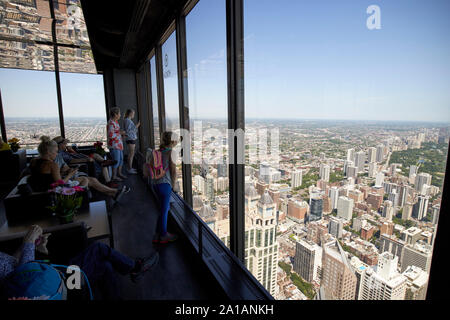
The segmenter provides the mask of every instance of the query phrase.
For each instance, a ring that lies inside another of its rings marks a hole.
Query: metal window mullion
[[[190,132],[188,98],[188,78],[187,61],[186,38],[186,31],[185,16],[181,15],[176,18],[176,39],[177,61],[178,85],[179,109],[180,128],[185,129]],[[191,143],[190,135],[183,137],[182,145],[183,159],[182,165],[183,187],[183,197],[188,204],[192,207],[193,204],[192,199],[192,189],[191,166],[190,156],[191,154]]]
[[[2,102],[1,89],[0,90],[0,116],[1,134],[2,138],[5,143],[7,142],[6,126],[4,116],[3,106]]]
[[[162,134],[166,129],[165,112],[164,86],[163,76],[162,57],[162,49],[161,45],[156,46],[155,59],[156,73],[157,83],[158,105],[159,128],[160,138]]]
[[[243,0],[226,0],[226,19],[227,41],[227,80],[228,90],[228,128],[234,130],[240,129],[245,130],[244,103],[244,72],[243,7]],[[237,138],[233,141],[228,140],[229,146],[234,146],[229,148],[229,177],[230,199],[230,249],[242,263],[245,263],[244,246],[245,219],[244,192],[245,171],[244,168],[244,159],[239,159],[238,148],[243,148],[244,144],[238,144]]]
[[[62,97],[61,92],[60,78],[59,69],[58,48],[56,36],[56,21],[53,0],[50,0],[49,3],[52,22],[51,28],[52,34],[53,47],[54,61],[55,77],[56,87],[58,106],[59,115],[60,129],[61,136],[65,138],[64,118],[63,113]]]
[[[155,147],[154,138],[155,140],[154,133],[153,112],[153,99],[152,92],[151,71],[151,67],[150,60],[147,60],[145,64],[144,65],[145,79],[146,87],[145,85],[146,94],[146,98],[148,103],[148,107],[147,120],[149,124],[149,128],[150,132],[149,131],[150,143],[150,148],[154,149]]]

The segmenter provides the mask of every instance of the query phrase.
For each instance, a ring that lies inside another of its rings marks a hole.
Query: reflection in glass
[[[156,68],[155,57],[153,57],[150,61],[151,83],[152,100],[153,114],[153,118],[154,138],[155,148],[158,148],[160,143],[160,137],[159,114],[159,106],[157,86]]]
[[[187,55],[189,99],[189,109],[192,144],[191,148],[192,172],[193,208],[199,215],[226,245],[229,245],[229,191],[228,168],[226,161],[228,150],[226,141],[227,117],[227,75],[225,51],[226,39],[225,1],[206,2],[206,1],[198,3],[186,18]],[[204,28],[205,18],[208,23],[208,30]]]
[[[179,137],[180,133],[179,107],[178,94],[177,58],[176,47],[176,36],[174,31],[162,46],[162,60],[163,68],[164,90],[165,111],[166,123],[166,131],[171,131],[176,133],[178,137],[178,143],[177,147],[180,147],[180,141]],[[182,161],[181,156],[178,156],[176,161],[177,171],[177,180],[174,189],[182,195],[183,191],[182,189],[183,185],[182,180],[182,167],[181,165]]]

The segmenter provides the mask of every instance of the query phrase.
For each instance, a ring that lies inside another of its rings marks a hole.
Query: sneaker
[[[159,243],[160,239],[159,238],[159,233],[155,233],[155,234],[152,241],[154,243]]]
[[[140,259],[140,258],[136,259],[136,264],[140,265],[139,266],[139,271],[130,273],[130,277],[133,282],[135,283],[140,280],[143,276],[145,272],[146,272],[155,266],[156,266],[159,260],[159,256],[158,252],[154,252],[148,257]]]
[[[132,168],[133,169],[129,169],[128,172],[130,174],[137,174],[138,173],[136,169]]]
[[[177,240],[178,236],[174,234],[167,232],[165,236],[161,236],[159,239],[159,243],[164,244],[169,242],[173,242]]]

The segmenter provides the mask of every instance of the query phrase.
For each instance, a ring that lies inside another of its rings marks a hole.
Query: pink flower
[[[74,186],[73,189],[77,192],[84,192],[84,189],[82,187],[78,186]]]
[[[68,188],[64,187],[62,191],[62,194],[65,195],[72,195],[76,193],[76,190],[73,188]]]

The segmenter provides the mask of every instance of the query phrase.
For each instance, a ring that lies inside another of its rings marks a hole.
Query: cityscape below
[[[450,132],[449,124],[365,121],[267,120],[248,119],[246,123],[246,139],[259,139],[257,132],[277,128],[279,132],[279,158],[268,153],[256,163],[249,162],[249,151],[246,149],[245,184],[245,263],[247,268],[276,299],[301,300],[313,299],[384,300],[415,300],[425,299],[434,241],[440,208]],[[205,157],[205,150],[224,150],[223,155],[228,155],[226,139],[216,137],[202,140],[202,147],[192,146],[192,157],[202,157],[202,164],[192,164],[193,208],[225,244],[229,247],[229,185],[227,165],[213,162]],[[60,135],[59,119],[5,118],[8,138],[18,137],[23,148],[36,149],[40,135],[53,137]],[[106,140],[106,118],[66,118],[65,123],[66,137],[73,143],[83,145]],[[225,135],[227,124],[226,120],[202,120],[203,130],[214,128]],[[178,162],[178,191],[182,185],[181,166]]]

